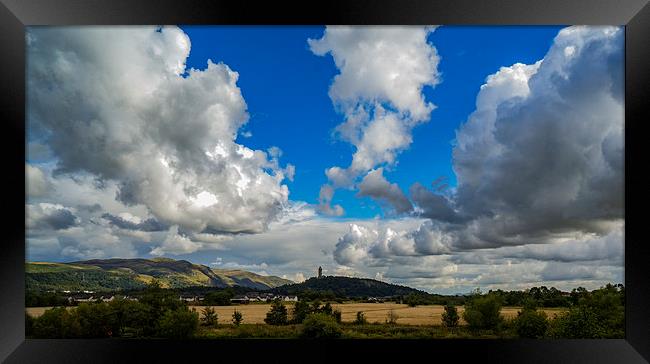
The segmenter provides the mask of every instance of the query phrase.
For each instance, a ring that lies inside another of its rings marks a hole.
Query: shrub
[[[342,331],[335,318],[324,313],[312,313],[314,314],[309,314],[303,323],[303,328],[301,333],[301,337],[308,338],[336,338],[342,336]]]
[[[202,311],[203,316],[201,317],[201,321],[203,325],[208,326],[214,326],[218,324],[218,315],[216,312],[213,308],[208,306],[209,307],[205,307]]]
[[[267,313],[266,317],[264,320],[267,324],[274,325],[284,325],[288,323],[288,316],[287,309],[283,303],[279,300],[275,300],[271,305],[271,309]]]
[[[549,332],[551,337],[558,338],[566,338],[570,339],[579,338],[603,338],[607,337],[605,328],[602,321],[600,321],[594,310],[588,307],[571,308],[568,312],[558,315],[551,323]]]
[[[489,294],[484,296],[476,295],[466,304],[463,314],[463,318],[468,324],[471,329],[498,329],[503,322],[503,318],[500,314],[501,307],[501,303],[498,297]]]
[[[332,315],[335,319],[337,323],[341,323],[342,319],[342,312],[339,310],[333,310]]]
[[[392,309],[387,313],[387,316],[386,323],[391,324],[396,324],[399,317],[396,312]]]
[[[356,318],[354,322],[355,324],[362,325],[367,323],[367,321],[364,312],[360,311],[356,313]]]
[[[519,312],[517,317],[514,321],[514,326],[519,337],[526,338],[541,338],[545,336],[549,325],[546,314],[542,311],[537,311],[537,310],[528,308]]]
[[[180,308],[175,310],[167,310],[159,320],[159,327],[158,336],[167,338],[182,339],[189,338],[193,336],[197,330],[199,321],[198,317],[198,313],[187,309]]]
[[[444,307],[444,311],[442,315],[442,322],[444,326],[449,328],[458,327],[459,317],[456,307],[452,305],[445,305]]]
[[[232,321],[235,326],[239,326],[242,322],[243,320],[243,315],[240,311],[234,310],[232,317]]]

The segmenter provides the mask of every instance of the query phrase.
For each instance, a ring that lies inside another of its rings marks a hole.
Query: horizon
[[[582,286],[590,290],[623,282],[624,225],[623,188],[624,143],[623,28],[599,26],[447,26],[433,27],[249,26],[82,27],[27,27],[26,261],[60,262],[96,259],[169,258],[220,269],[237,269],[301,282],[323,265],[323,274],[373,279],[438,294],[458,294],[476,289],[520,290],[524,287],[545,286],[565,291]]]
[[[176,260],[172,258],[164,257],[156,257],[152,258],[117,258],[95,259],[80,261],[58,262],[34,261],[29,261],[25,263],[42,263],[49,264],[53,263],[60,264],[86,263],[91,261],[120,260],[142,260],[159,261],[162,259],[174,261],[183,261],[194,265],[198,264],[182,259]],[[354,277],[334,275],[322,275],[322,277],[318,277],[318,272],[316,275],[306,277],[304,281],[300,282],[290,281],[287,285],[303,283],[311,279],[320,279],[326,277],[337,278],[363,279],[376,281],[382,283],[395,285],[415,289],[407,285],[388,282],[369,277]],[[479,287],[474,287],[472,290],[463,292],[447,293],[442,293],[427,291],[423,292],[430,294],[444,296],[463,296],[470,295],[477,291],[488,293],[492,291],[492,289],[484,291]],[[528,291],[533,288],[540,288],[546,286],[538,286],[532,285],[526,288],[511,290],[512,291]],[[569,293],[574,289],[585,287],[575,287],[570,290],[566,290],[558,289],[553,286],[545,287],[549,289],[556,289],[560,292],[565,293]],[[610,284],[617,285],[617,284],[609,282],[602,286],[591,290],[601,289]],[[206,286],[203,288],[207,288],[226,289],[224,288]],[[264,275],[268,277],[282,278],[274,275]],[[202,265],[210,269],[221,269]],[[493,291],[501,290],[506,292],[510,290],[497,289]],[[265,290],[275,289],[282,286],[270,288]],[[184,288],[173,288],[182,290]],[[257,274],[258,273],[250,272],[249,273]],[[416,289],[422,291],[424,290]]]

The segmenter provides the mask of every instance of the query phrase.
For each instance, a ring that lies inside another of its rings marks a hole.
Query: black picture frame
[[[0,256],[0,359],[10,363],[53,362],[150,362],[155,359],[165,361],[181,357],[184,363],[197,354],[219,361],[228,354],[243,361],[299,362],[325,359],[343,361],[354,356],[364,360],[412,358],[422,355],[429,361],[445,357],[455,361],[478,360],[492,362],[644,363],[650,360],[650,289],[647,266],[650,259],[650,246],[643,238],[644,211],[643,207],[643,141],[649,120],[650,82],[650,7],[647,0],[436,0],[332,0],[324,2],[252,2],[229,0],[200,1],[140,0],[87,1],[71,0],[0,0],[0,81],[1,97],[3,178],[4,236]],[[475,340],[363,341],[220,340],[186,341],[101,339],[97,340],[24,340],[24,285],[25,241],[24,216],[15,211],[23,211],[25,204],[18,191],[24,187],[25,105],[25,50],[24,27],[30,25],[87,25],[92,24],[405,24],[490,25],[625,25],[625,163],[625,206],[626,210],[625,239],[626,339],[598,340]]]

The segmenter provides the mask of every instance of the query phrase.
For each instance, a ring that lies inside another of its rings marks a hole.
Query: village
[[[137,301],[137,297],[133,297],[126,295],[113,294],[109,295],[86,290],[82,291],[67,291],[62,291],[67,297],[69,304],[76,304],[86,302],[110,302],[119,297],[126,300]],[[243,295],[237,295],[230,299],[231,304],[267,303],[277,300],[288,302],[298,302],[298,297],[294,295],[280,295],[271,293],[249,292]],[[205,299],[205,295],[188,295],[182,294],[178,296],[179,300],[184,301],[190,304],[194,303],[199,304]]]

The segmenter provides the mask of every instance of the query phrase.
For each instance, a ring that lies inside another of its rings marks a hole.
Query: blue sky
[[[317,57],[310,51],[306,39],[321,38],[325,29],[321,26],[251,27],[239,26],[181,26],[191,39],[192,45],[187,62],[187,68],[205,69],[208,59],[226,64],[239,74],[239,85],[248,106],[250,120],[242,131],[250,131],[253,136],[247,138],[240,135],[238,141],[254,149],[265,149],[275,145],[283,150],[283,159],[297,166],[295,182],[288,182],[292,199],[317,204],[319,187],[326,182],[325,169],[335,164],[348,165],[354,148],[350,144],[336,140],[332,135],[333,129],[344,120],[344,116],[336,112],[328,95],[328,88],[338,71],[331,57]],[[405,192],[415,181],[427,185],[439,177],[445,177],[450,186],[455,186],[455,175],[452,169],[451,147],[457,129],[475,108],[475,98],[486,77],[504,67],[518,62],[529,64],[543,58],[561,26],[514,26],[492,27],[466,26],[441,26],[428,36],[428,40],[435,45],[441,58],[439,70],[442,74],[442,82],[434,88],[425,86],[424,92],[426,99],[438,106],[431,114],[431,121],[414,128],[412,146],[400,154],[398,165],[386,173],[387,179],[399,185]],[[367,218],[382,214],[382,210],[372,199],[355,197],[356,191],[343,189],[336,192],[333,202],[343,205],[347,218]]]
[[[384,27],[143,26],[139,27],[30,27],[27,38],[27,103],[26,214],[27,260],[53,261],[164,256],[222,268],[241,269],[302,281],[322,265],[326,274],[369,277],[441,293],[467,292],[476,287],[514,289],[543,285],[569,289],[579,286],[593,288],[623,279],[624,211],[622,198],[624,154],[623,59],[624,32],[621,27],[498,26]],[[441,192],[431,184],[443,177],[450,188]]]

